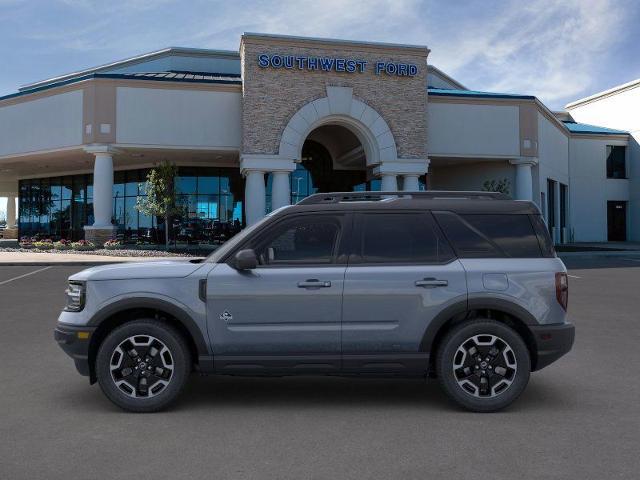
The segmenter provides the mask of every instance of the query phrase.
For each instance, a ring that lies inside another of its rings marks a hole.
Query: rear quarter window
[[[460,258],[537,258],[542,256],[539,240],[529,215],[489,214],[466,214],[458,215],[451,212],[436,212],[435,217]]]

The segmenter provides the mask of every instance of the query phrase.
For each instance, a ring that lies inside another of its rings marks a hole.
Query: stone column
[[[272,210],[275,210],[279,208],[291,204],[290,200],[291,196],[290,191],[290,178],[289,180],[290,173],[287,171],[272,171],[273,178],[272,183],[272,194],[271,198],[272,202]]]
[[[15,203],[16,195],[8,195],[7,198],[6,221],[6,230],[1,231],[3,239],[9,239],[14,240],[18,238],[18,231],[16,223],[16,201]]]
[[[403,177],[403,191],[419,191],[419,176],[425,174],[428,170],[430,161],[427,159],[397,159],[384,162],[374,168],[373,173],[382,179],[381,191],[398,191],[397,175]]]
[[[245,213],[247,226],[252,225],[264,217],[266,205],[265,178],[264,178],[265,172],[260,170],[247,170],[244,172],[246,177],[245,196]]]
[[[397,191],[398,189],[397,182],[397,178],[396,174],[384,173],[381,176],[381,190],[387,192]]]
[[[275,209],[290,203],[289,173],[295,169],[294,159],[283,157],[279,155],[261,154],[242,154],[240,161],[240,171],[246,179],[245,188],[245,219],[247,225],[251,225],[263,218],[266,212],[265,172],[273,172],[272,191],[272,208]]]
[[[414,192],[419,191],[419,175],[415,174],[404,174],[403,177],[403,191]]]
[[[85,151],[94,155],[93,194],[94,223],[84,227],[85,233],[85,239],[99,245],[112,238],[115,234],[116,228],[112,225],[113,207],[113,159],[114,149],[108,146],[91,146],[85,148]]]
[[[523,158],[511,160],[510,163],[516,166],[515,192],[514,199],[521,200],[533,201],[533,182],[532,167],[537,164],[537,159],[532,157],[531,158],[523,157]]]
[[[16,209],[16,197],[11,195],[7,197],[6,224],[7,229],[13,229],[17,227],[16,222],[16,216],[17,218]]]

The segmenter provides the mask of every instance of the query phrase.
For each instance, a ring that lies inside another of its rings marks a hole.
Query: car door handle
[[[307,288],[311,289],[318,288],[327,288],[331,287],[331,282],[329,281],[321,281],[317,279],[309,279],[305,281],[298,282],[297,286],[300,288]]]
[[[444,287],[448,286],[448,280],[441,280],[433,278],[424,278],[423,280],[419,280],[415,282],[415,286],[418,287],[429,288]]]

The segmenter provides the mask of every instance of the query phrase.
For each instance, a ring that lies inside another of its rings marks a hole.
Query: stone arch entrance
[[[265,174],[270,174],[271,208],[276,209],[291,203],[292,183],[291,173],[306,160],[302,157],[312,141],[325,149],[331,159],[332,165],[361,172],[362,179],[358,184],[364,184],[373,177],[380,179],[380,189],[384,191],[398,191],[398,176],[402,178],[402,190],[413,191],[420,189],[419,177],[425,174],[428,168],[428,159],[399,159],[395,138],[388,124],[378,112],[362,101],[354,97],[351,87],[326,86],[327,96],[309,102],[292,115],[282,132],[277,154],[246,154],[241,156],[241,170],[246,178],[245,209],[247,224],[252,224],[264,216],[266,204]],[[322,189],[337,190],[350,190],[355,184],[355,177],[345,181],[345,186],[352,187],[348,189],[338,182]],[[355,148],[350,150],[344,146],[349,144],[344,138],[350,138]],[[337,136],[342,136],[344,141],[337,141]]]
[[[344,127],[357,137],[362,146],[368,166],[397,160],[397,150],[394,137],[387,123],[381,115],[365,103],[353,97],[352,89],[348,87],[327,86],[327,96],[308,103],[301,108],[293,115],[284,129],[282,134],[278,152],[281,157],[290,158],[295,161],[300,161],[305,140],[315,130],[326,125],[335,125]]]

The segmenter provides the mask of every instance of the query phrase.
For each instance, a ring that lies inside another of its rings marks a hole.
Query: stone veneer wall
[[[243,78],[242,154],[277,154],[282,133],[290,118],[304,105],[316,99],[326,97],[326,86],[344,86],[353,88],[354,97],[364,102],[379,113],[387,121],[395,140],[399,158],[425,159],[427,155],[426,147],[427,69],[427,49],[395,47],[372,47],[348,42],[341,44],[302,41],[295,39],[277,40],[267,37],[244,36],[241,45],[242,74]],[[261,68],[258,64],[258,55],[263,53],[287,55],[360,59],[368,62],[365,73],[347,73],[331,71],[314,71],[280,68]],[[384,73],[375,75],[375,65],[377,61],[416,64],[419,72],[413,77],[390,76]]]

